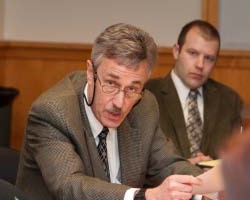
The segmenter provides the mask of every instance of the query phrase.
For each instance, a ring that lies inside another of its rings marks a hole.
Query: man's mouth
[[[108,110],[107,112],[108,114],[108,118],[112,120],[116,120],[114,121],[120,120],[120,119],[122,115],[121,109],[113,108],[112,110]]]
[[[191,78],[195,79],[202,80],[203,77],[202,74],[196,73],[190,73]]]

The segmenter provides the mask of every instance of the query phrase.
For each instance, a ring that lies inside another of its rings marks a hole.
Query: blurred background
[[[120,22],[131,23],[148,31],[155,39],[159,47],[159,62],[151,77],[163,76],[173,67],[173,59],[171,51],[171,47],[176,41],[179,31],[184,24],[194,19],[204,19],[215,25],[221,34],[222,40],[222,51],[212,76],[217,80],[235,89],[242,97],[246,106],[242,114],[246,121],[249,117],[250,92],[249,88],[250,72],[250,14],[247,10],[250,6],[250,1],[240,0],[236,1],[230,0],[158,0],[154,1],[136,0],[107,0],[103,1],[97,0],[0,0],[0,86],[5,89],[10,88],[12,92],[7,95],[9,99],[4,105],[0,106],[0,139],[8,141],[5,145],[17,150],[21,148],[28,112],[32,102],[44,91],[71,71],[85,69],[85,64],[90,55],[92,42],[99,33],[106,27],[112,24]],[[0,102],[5,101],[7,97],[2,88],[0,92]]]

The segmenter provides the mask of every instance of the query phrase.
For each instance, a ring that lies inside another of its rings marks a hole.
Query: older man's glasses
[[[124,92],[124,96],[129,99],[132,100],[136,101],[143,97],[143,91],[139,90],[138,92],[138,89],[134,87],[126,87],[123,89],[122,90],[119,86],[115,85],[102,84],[101,81],[98,76],[96,72],[95,75],[97,77],[97,81],[98,80],[103,92],[107,94],[113,95],[113,96],[117,95],[120,91]]]

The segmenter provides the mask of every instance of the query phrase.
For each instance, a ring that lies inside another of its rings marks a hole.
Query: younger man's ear
[[[180,49],[178,44],[176,42],[173,46],[172,51],[174,58],[175,59],[177,59],[179,55],[179,51]]]

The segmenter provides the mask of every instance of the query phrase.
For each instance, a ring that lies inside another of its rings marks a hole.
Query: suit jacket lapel
[[[215,122],[218,122],[218,120],[221,120],[216,118],[219,104],[220,100],[219,96],[218,98],[218,93],[216,92],[217,88],[210,84],[210,83],[209,79],[208,82],[204,85],[203,89],[204,101],[204,129],[202,140],[202,146],[201,144],[202,151],[206,151],[208,147],[210,142],[211,142],[210,139],[209,132],[210,134],[213,130],[215,126]]]
[[[168,109],[169,111],[169,115],[173,124],[173,127],[176,127],[176,130],[174,130],[177,136],[176,139],[180,147],[182,154],[186,157],[190,157],[190,144],[187,135],[182,133],[186,133],[186,128],[185,121],[182,109],[180,100],[173,82],[169,73],[165,78],[165,80],[163,84],[162,85],[162,94],[164,97],[166,103],[171,101],[171,107],[170,105]],[[180,138],[179,140],[177,139]]]
[[[99,158],[99,156],[95,141],[93,136],[84,106],[84,101],[85,101],[83,96],[84,94],[84,86],[81,91],[79,98],[80,103],[80,107],[82,115],[83,123],[84,123],[83,128],[84,134],[85,136],[82,147],[84,149],[82,154],[81,155],[83,158],[86,168],[87,173],[91,176],[97,177],[103,180],[109,181],[106,175],[101,162],[102,162]]]
[[[140,138],[142,137],[138,130],[130,126],[128,121],[126,119],[117,130],[120,160],[121,182],[128,185],[133,186],[131,187],[138,185],[138,181],[140,176],[141,176],[141,168],[138,168],[138,166],[142,166],[141,156],[142,147],[142,143]]]
[[[89,151],[90,157],[90,163],[92,163],[93,176],[96,177],[97,177],[103,180],[109,181],[107,177],[106,176],[104,169],[101,162],[102,162],[99,157],[96,145],[94,139],[93,135],[88,137],[87,138],[87,143]]]

